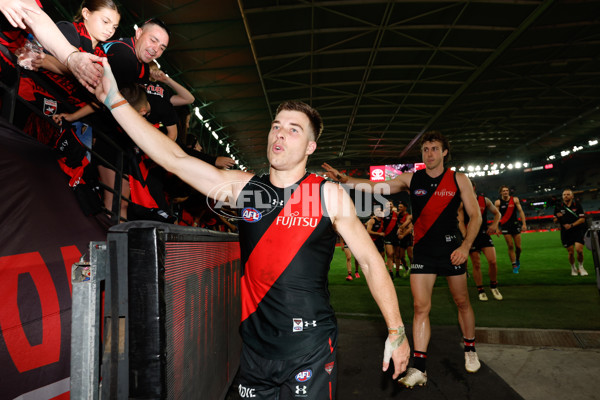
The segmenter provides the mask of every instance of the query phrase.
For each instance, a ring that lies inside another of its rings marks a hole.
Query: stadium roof
[[[450,139],[454,163],[501,161],[506,160],[534,161],[599,136],[600,120],[600,1],[536,1],[524,0],[442,1],[431,0],[411,1],[349,0],[326,1],[160,0],[144,1],[123,0],[124,16],[121,26],[138,24],[153,16],[166,21],[172,32],[171,43],[159,61],[166,72],[192,90],[202,113],[210,116],[220,138],[231,145],[241,162],[251,170],[262,171],[266,168],[266,135],[276,107],[282,100],[299,99],[319,109],[326,127],[308,167],[316,170],[324,160],[341,168],[362,169],[369,165],[419,161],[418,142],[422,132],[438,128]],[[58,7],[78,6],[79,2],[53,0]]]

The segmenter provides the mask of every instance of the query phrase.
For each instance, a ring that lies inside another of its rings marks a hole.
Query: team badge
[[[311,379],[312,375],[312,371],[311,369],[307,369],[298,373],[295,377],[296,381],[301,382],[305,382]]]
[[[330,376],[334,366],[334,362],[330,362],[325,365],[325,370]]]
[[[416,189],[414,192],[415,195],[418,196],[423,196],[427,194],[427,191],[424,189]]]
[[[298,332],[303,331],[303,320],[300,318],[293,318],[293,332]]]
[[[248,208],[244,208],[242,211],[242,219],[249,223],[253,223],[257,222],[262,218],[262,214],[257,210],[253,208],[249,207]]]
[[[57,105],[58,107],[57,101],[52,99],[46,98],[44,98],[44,102],[43,109],[44,115],[48,116],[55,115],[57,110]]]

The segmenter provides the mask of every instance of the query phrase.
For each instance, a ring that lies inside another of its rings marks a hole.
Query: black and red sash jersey
[[[242,317],[240,331],[244,344],[264,357],[274,359],[290,359],[307,353],[327,340],[337,330],[334,312],[329,302],[328,273],[337,237],[330,219],[326,214],[322,194],[324,179],[307,173],[297,184],[281,190],[270,183],[269,176],[253,177],[238,196],[237,207],[241,218],[238,225],[243,273],[241,281],[242,303]]]
[[[482,216],[482,219],[479,231],[477,232],[486,234],[488,226],[487,207],[485,196],[478,194],[477,197],[478,206]],[[465,209],[464,214],[464,223],[466,227],[469,222],[469,217]]]
[[[135,37],[129,38],[122,38],[118,40],[105,42],[100,45],[101,49],[107,58],[116,81],[119,87],[134,83],[145,85],[149,82],[149,69],[147,64],[139,61],[135,51]]]
[[[397,234],[397,229],[398,213],[394,211],[390,210],[389,214],[383,218],[383,228],[382,230],[385,234],[384,240],[389,240],[395,238]]]
[[[452,170],[446,169],[440,176],[433,178],[426,174],[426,170],[419,170],[413,174],[410,185],[410,199],[411,203],[414,229],[414,254],[421,252],[436,256],[449,254],[462,244],[462,237],[458,225],[457,212],[461,202],[460,190],[456,181],[456,176]]]
[[[513,195],[507,200],[499,199],[500,204],[499,209],[501,216],[500,226],[518,224],[518,219],[514,199]]]
[[[373,216],[372,218],[374,222],[371,228],[371,231],[376,232],[382,232],[383,230],[383,220],[379,218]],[[370,236],[373,241],[382,240],[383,238],[382,236],[378,235],[374,235],[370,234]]]

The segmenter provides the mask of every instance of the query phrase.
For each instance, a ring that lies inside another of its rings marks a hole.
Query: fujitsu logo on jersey
[[[441,197],[454,197],[456,193],[455,191],[450,191],[446,189],[441,189],[441,190],[434,192],[434,195]]]
[[[315,228],[318,223],[318,218],[314,218],[301,216],[299,212],[295,212],[288,216],[283,216],[279,215],[276,219],[275,223],[280,226],[289,227],[287,228],[296,227],[310,227]]]

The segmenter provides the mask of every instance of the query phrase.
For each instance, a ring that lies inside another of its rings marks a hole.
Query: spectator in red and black
[[[97,64],[101,59],[91,54],[81,52],[67,41],[47,14],[42,11],[40,0],[0,0],[0,51],[0,72],[3,82],[9,82],[10,76],[16,77],[14,61],[11,53],[23,45],[26,40],[26,30],[33,33],[41,43],[43,47],[65,65],[88,90],[92,91],[102,78],[102,66]]]
[[[150,73],[150,83],[146,85],[146,92],[153,111],[147,118],[149,122],[166,133],[168,137],[175,141],[180,133],[178,130],[178,125],[179,117],[174,106],[183,106],[191,104],[196,99],[187,89],[160,70],[156,62],[149,63]],[[161,124],[164,129],[161,129]]]
[[[158,19],[150,19],[137,29],[133,37],[105,42],[100,45],[103,53],[107,58],[113,70],[114,75],[119,87],[135,84],[146,85],[149,81],[149,68],[148,63],[161,56],[168,44],[170,33],[166,25]],[[109,187],[113,187],[116,177],[115,166],[119,163],[120,152],[116,151],[111,141],[116,143],[124,152],[123,173],[128,174],[134,169],[138,168],[138,164],[131,161],[136,159],[133,143],[121,130],[116,129],[110,133],[110,140],[106,140],[103,136],[98,136],[95,143],[95,150],[99,156],[98,170],[101,182]],[[122,179],[122,194],[129,193],[130,189],[128,179]],[[113,192],[105,191],[105,204],[112,204]],[[121,216],[127,218],[126,209],[122,203]]]
[[[31,103],[46,117],[52,117],[58,113],[73,112],[89,103],[94,105],[94,98],[80,85],[74,80],[65,66],[54,57],[49,55],[43,59],[39,73],[25,71],[20,79],[19,96]],[[81,52],[102,55],[102,52],[96,50],[98,44],[111,38],[117,29],[120,19],[120,14],[117,6],[113,0],[84,0],[73,22],[61,21],[57,23],[57,27],[70,44],[74,46]],[[47,120],[40,120],[36,115],[32,115],[29,109],[23,106],[20,118],[16,122],[23,130],[44,143],[51,141],[52,132],[57,132]]]

